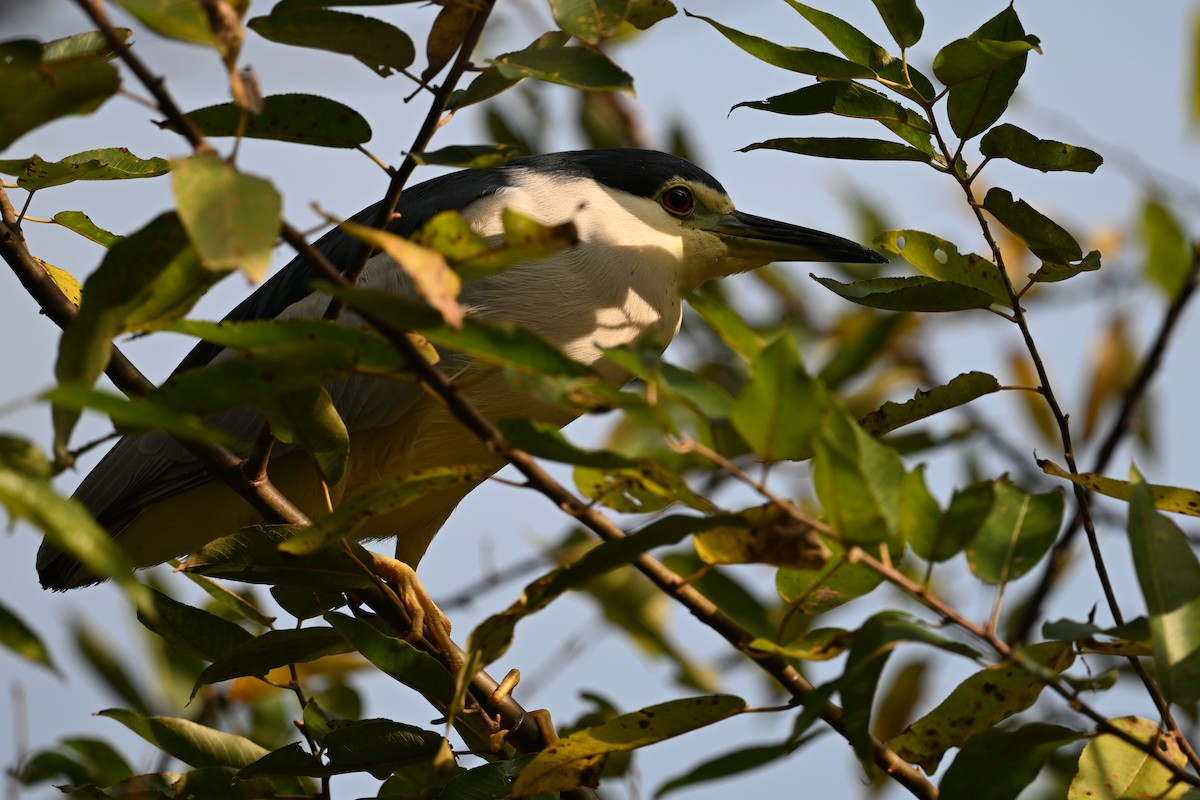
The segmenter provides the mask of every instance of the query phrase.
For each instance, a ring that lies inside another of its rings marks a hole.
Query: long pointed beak
[[[831,234],[791,224],[743,213],[735,210],[714,220],[704,227],[716,234],[728,245],[730,258],[764,264],[774,261],[811,261],[845,263],[885,263],[887,258],[850,240]]]

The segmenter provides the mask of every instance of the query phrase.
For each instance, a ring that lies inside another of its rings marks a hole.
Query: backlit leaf
[[[627,16],[627,21],[639,30],[646,30],[657,23],[676,14],[677,10],[674,4],[669,0],[630,0]]]
[[[900,531],[899,502],[905,471],[899,455],[888,446],[880,443],[841,410],[826,415],[814,444],[812,478],[815,491],[829,525],[848,543],[866,544],[891,541]]]
[[[532,48],[498,57],[493,62],[501,75],[511,80],[529,78],[592,91],[620,91],[633,93],[633,78],[599,51],[583,47]]]
[[[550,5],[555,21],[563,31],[570,34],[580,40],[593,44],[597,44],[614,33],[624,20],[630,5],[629,0],[551,0]]]
[[[998,303],[1011,308],[1011,301],[1004,277],[998,267],[989,260],[973,253],[961,254],[953,243],[931,234],[914,230],[893,230],[882,233],[875,237],[874,244],[889,253],[900,256],[927,276],[940,280],[972,287],[987,293]]]
[[[616,717],[599,725],[582,730],[560,739],[540,752],[525,767],[513,785],[513,797],[529,797],[540,793],[571,790],[586,785],[592,785],[604,758],[612,753],[635,749],[676,737],[743,712],[746,708],[745,700],[729,695],[711,695],[670,701]]]
[[[731,411],[733,425],[758,456],[766,461],[801,460],[812,454],[812,442],[829,404],[822,387],[806,372],[795,344],[790,337],[785,335],[766,347],[755,361],[753,373],[743,392],[735,401]]]
[[[1048,460],[1038,460],[1038,465],[1047,475],[1071,481],[1091,491],[1121,500],[1129,501],[1134,493],[1131,482],[1102,476],[1095,473],[1084,473],[1074,474],[1054,463]],[[1146,484],[1155,509],[1192,516],[1200,516],[1200,492],[1186,488]]]
[[[300,444],[313,460],[319,471],[322,479],[329,486],[340,482],[347,466],[350,446],[348,431],[329,394],[322,386],[310,386],[289,392],[259,406],[270,422],[272,432],[279,441],[290,444]]]
[[[198,155],[172,161],[172,186],[181,220],[204,267],[214,271],[241,270],[251,282],[258,282],[265,276],[281,223],[282,199],[269,181],[240,172],[215,155]]]
[[[1157,680],[1168,701],[1188,705],[1200,700],[1200,563],[1186,536],[1172,521],[1157,512],[1150,489],[1135,468],[1131,472],[1132,493],[1128,529],[1134,565],[1149,617]]]
[[[0,150],[4,150],[24,134],[46,123],[64,116],[91,113],[118,90],[120,80],[117,70],[104,54],[71,57],[61,60],[47,60],[42,44],[31,40],[14,40],[0,44],[0,85],[4,86],[5,100],[0,106]]]
[[[872,0],[897,44],[902,48],[909,48],[918,42],[922,34],[924,23],[924,18],[917,6],[915,0]]]
[[[32,662],[47,667],[53,671],[57,671],[48,651],[38,635],[4,603],[0,602],[0,645],[12,652]]]
[[[960,747],[982,732],[990,729],[1003,720],[1031,706],[1045,687],[1045,681],[1015,663],[1003,662],[984,669],[965,679],[934,709],[907,727],[904,732],[887,743],[903,760],[920,765],[928,772],[934,772],[946,751],[953,747]],[[1053,673],[1061,673],[1073,663],[1074,656],[1069,645],[1057,642],[1044,642],[1021,650],[1022,657]]]
[[[995,501],[990,513],[979,532],[967,547],[967,559],[972,572],[981,580],[989,584],[1007,583],[1022,576],[1036,565],[1054,543],[1062,520],[1064,509],[1064,494],[1058,489],[1041,494],[1026,494],[1005,477],[995,483]]]
[[[962,551],[978,532],[990,513],[996,498],[992,481],[980,481],[954,493],[946,511],[942,512],[926,488],[922,466],[905,476],[904,490],[900,503],[902,525],[906,540],[917,555],[926,561],[942,563]]]
[[[861,564],[851,562],[846,559],[844,546],[831,537],[822,537],[826,546],[830,551],[830,557],[819,570],[780,569],[776,575],[776,588],[781,599],[786,603],[794,607],[797,613],[807,615],[819,614],[866,594],[875,589],[884,580],[880,574]]]
[[[410,154],[418,164],[477,169],[497,166],[512,158],[523,154],[521,150],[509,144],[494,144],[492,145],[453,145],[434,151]]]
[[[404,238],[389,232],[350,222],[343,222],[340,227],[343,231],[367,243],[391,257],[411,279],[419,295],[430,305],[439,311],[447,325],[455,329],[461,328],[464,313],[457,300],[461,287],[461,280],[439,252],[416,244]]]
[[[1085,747],[1079,759],[1079,770],[1071,782],[1067,795],[1068,800],[1125,800],[1135,798],[1155,798],[1159,800],[1181,800],[1189,790],[1186,783],[1176,782],[1170,771],[1144,750],[1128,743],[1112,734],[1102,733],[1091,740]],[[1187,765],[1187,758],[1173,738],[1163,734],[1156,722],[1130,716],[1108,720],[1111,724],[1149,746],[1157,748],[1181,769]]]
[[[1185,230],[1178,219],[1160,199],[1150,198],[1143,204],[1140,222],[1140,232],[1144,248],[1143,274],[1170,299],[1176,298],[1192,271],[1192,264],[1198,257]]]
[[[693,537],[697,553],[705,563],[715,565],[754,563],[799,569],[820,569],[830,556],[830,551],[818,536],[814,527],[794,517],[784,509],[772,504],[746,509],[741,515],[748,525],[713,528],[698,532]]]
[[[215,47],[221,46],[211,28],[208,16],[199,0],[115,0],[118,4],[153,31],[163,36]],[[239,17],[249,5],[249,0],[231,0],[228,4]]]

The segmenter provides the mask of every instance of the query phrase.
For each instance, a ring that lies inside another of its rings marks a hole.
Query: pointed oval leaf
[[[1022,791],[1032,784],[1047,761],[1059,750],[1085,737],[1085,733],[1049,723],[1036,722],[1014,729],[991,729],[983,731],[965,744],[941,780],[939,790],[940,800],[1015,800]]]
[[[371,139],[372,133],[367,120],[355,110],[339,102],[315,95],[301,94],[284,94],[264,97],[261,114],[249,115],[232,102],[196,109],[185,116],[207,136],[216,137],[241,135],[250,138],[284,141],[317,146],[341,148],[355,148]]]
[[[994,186],[987,193],[982,206],[1024,243],[1036,256],[1050,262],[1063,263],[1076,262],[1083,258],[1083,252],[1076,240],[1069,232],[1022,200],[1016,200],[1009,191]]]
[[[625,19],[630,7],[630,0],[550,0],[551,10],[556,22],[563,31],[570,34],[580,40],[594,45],[613,34]]]
[[[419,692],[437,706],[442,707],[449,703],[454,691],[454,680],[444,665],[434,657],[417,649],[404,640],[387,635],[366,621],[334,612],[329,612],[324,615],[325,620],[361,654],[384,673],[399,682]]]
[[[200,0],[115,0],[119,5],[156,33],[163,36],[215,47],[221,46],[211,27],[209,17]],[[249,4],[249,0],[230,0],[229,5],[239,18]]]
[[[143,716],[124,709],[100,710],[99,715],[114,719],[164,752],[192,766],[199,767],[243,767],[266,755],[268,751],[246,738],[217,730],[186,719],[160,716]]]
[[[902,48],[909,48],[918,42],[923,32],[924,18],[917,6],[915,0],[872,0],[897,44]]]
[[[522,150],[514,145],[501,143],[490,145],[453,145],[438,150],[419,153],[409,153],[418,164],[477,169],[496,167],[513,158],[524,154]]]
[[[1135,468],[1131,472],[1132,493],[1128,529],[1135,570],[1147,606],[1157,679],[1168,701],[1188,705],[1200,700],[1200,563],[1188,539],[1176,525],[1156,510],[1151,491]]]
[[[277,667],[314,661],[321,657],[351,652],[355,648],[336,631],[330,628],[306,628],[287,630],[272,630],[231,647],[205,668],[196,681],[193,694],[202,686],[242,677],[261,677]]]
[[[103,56],[111,58],[115,55],[105,35],[99,31],[88,31],[83,33],[71,35],[46,42],[43,47],[43,59],[48,62],[63,61],[78,57]],[[131,30],[124,28],[116,28],[115,30],[121,40],[127,44],[132,34]]]
[[[783,568],[776,573],[776,589],[781,599],[795,608],[797,613],[805,615],[815,615],[829,610],[873,591],[883,580],[880,574],[858,563],[851,563],[845,556],[846,548],[831,537],[821,537],[831,556],[819,570],[799,570]]]
[[[510,80],[528,78],[590,91],[617,91],[633,93],[633,78],[603,54],[598,51],[582,47],[562,47],[527,50],[499,57],[493,63],[501,75]]]
[[[57,672],[49,652],[37,634],[31,629],[5,604],[0,601],[0,644],[12,652],[34,663],[39,664]]]
[[[865,138],[825,137],[791,138],[771,139],[741,147],[738,152],[747,152],[759,149],[775,150],[819,157],[854,160],[907,161],[928,162],[932,160],[929,155],[909,145],[893,141]]]
[[[933,63],[934,73],[943,84],[952,87],[978,77],[985,76],[1012,60],[1038,48],[1036,36],[1009,41],[1000,41],[972,38],[964,38],[953,41],[938,52]]]
[[[697,553],[706,564],[719,565],[754,563],[799,569],[820,569],[830,557],[830,552],[817,534],[814,527],[796,518],[780,507],[769,504],[740,512],[747,525],[720,527],[698,532],[693,537]]]
[[[913,398],[903,403],[887,402],[877,410],[868,414],[858,422],[873,436],[879,437],[906,425],[968,403],[980,397],[999,391],[1000,386],[996,378],[986,373],[972,371],[957,376],[946,384],[927,390],[918,390]]]
[[[371,577],[363,571],[363,564],[371,565],[372,559],[366,550],[356,543],[348,543],[356,558],[346,554],[341,543],[328,546],[309,556],[280,552],[279,543],[309,528],[300,526],[281,525],[251,527],[215,540],[189,556],[182,567],[186,572],[253,583],[300,585],[316,590],[326,589],[336,591],[372,588],[375,584]]]
[[[1072,473],[1053,462],[1048,460],[1040,460],[1036,463],[1047,475],[1071,481],[1091,491],[1121,500],[1128,501],[1133,497],[1133,487],[1131,482],[1107,477],[1094,473]],[[1147,484],[1154,507],[1162,511],[1200,517],[1200,492],[1187,488]]]
[[[217,427],[208,425],[197,415],[179,411],[143,398],[133,398],[84,386],[68,384],[58,386],[43,394],[43,398],[62,408],[78,410],[91,409],[107,415],[118,429],[124,431],[163,431],[186,441],[207,442],[235,448],[239,443],[225,431]]]
[[[404,238],[386,231],[350,222],[344,222],[339,226],[344,232],[367,243],[391,257],[410,278],[419,295],[431,306],[438,310],[446,324],[455,329],[461,328],[464,313],[457,301],[461,288],[461,279],[450,267],[441,253],[414,243]]]
[[[430,761],[443,750],[445,739],[439,734],[387,719],[367,719],[363,720],[340,720],[332,723],[325,742],[331,773],[336,774],[367,771],[378,777],[385,777],[397,769],[414,762]]]
[[[406,70],[415,61],[415,47],[410,37],[399,28],[376,18],[321,8],[292,8],[276,6],[270,15],[253,18],[246,24],[257,33],[273,42],[313,49],[319,49],[353,56],[377,73],[385,77],[393,72]]]
[[[745,701],[732,695],[713,695],[670,701],[616,717],[599,725],[587,728],[560,739],[536,755],[522,770],[512,787],[513,795],[521,797],[548,792],[572,790],[592,783],[605,756],[638,748],[681,735],[746,711]]]
[[[846,284],[830,279],[811,275],[817,282],[844,298],[860,305],[887,310],[936,312],[986,308],[994,303],[994,297],[989,293],[966,285],[919,276],[872,279]]]
[[[628,12],[626,18],[629,23],[639,30],[646,30],[655,24],[677,14],[677,7],[669,0],[630,0]]]
[[[1011,300],[1006,282],[999,268],[989,260],[972,253],[962,255],[953,243],[931,234],[914,230],[892,230],[879,234],[873,242],[885,251],[903,258],[923,273],[932,278],[972,287],[988,293],[998,303],[1011,308]]]
[[[864,66],[831,54],[806,48],[782,46],[769,40],[733,29],[704,16],[693,14],[684,10],[687,16],[705,21],[745,52],[773,66],[791,71],[828,79],[847,80],[876,78],[874,71]]]
[[[269,181],[240,172],[216,155],[199,155],[172,162],[172,186],[181,221],[204,265],[214,271],[241,270],[251,282],[258,282],[265,276],[280,228],[282,203],[280,196]]]
[[[108,148],[80,152],[55,162],[48,162],[36,155],[26,160],[12,160],[0,161],[0,173],[18,176],[17,186],[30,191],[67,184],[79,180],[116,180],[155,177],[166,173],[170,167],[168,161],[161,158],[142,159],[134,155],[126,148]]]
[[[1038,698],[1045,686],[1044,680],[1012,662],[1003,662],[979,671],[963,681],[934,709],[907,727],[900,735],[886,742],[904,760],[920,765],[928,772],[934,772],[946,750],[963,745],[1003,720],[1030,707]],[[1021,656],[1053,673],[1061,673],[1073,663],[1074,655],[1069,644],[1057,642],[1043,642],[1024,649]]]
[[[829,525],[849,544],[870,544],[895,540],[900,530],[899,502],[905,471],[898,453],[874,438],[839,408],[825,415],[819,434],[813,441],[812,479],[815,492]]]
[[[981,134],[994,124],[1006,110],[1026,67],[1029,53],[1023,53],[1009,60],[992,71],[951,87],[947,99],[947,114],[955,133],[966,140]],[[1000,41],[1024,41],[1026,35],[1015,9],[1009,5],[972,34],[970,38]]]
[[[1171,210],[1160,200],[1152,197],[1145,202],[1142,209],[1139,227],[1144,249],[1143,274],[1171,300],[1178,296],[1192,270],[1192,266],[1197,256],[1186,231]]]
[[[1079,768],[1068,789],[1067,800],[1115,800],[1144,797],[1165,800],[1182,800],[1189,791],[1185,783],[1176,781],[1168,769],[1141,749],[1112,734],[1102,733],[1087,744],[1079,760]],[[1187,765],[1187,758],[1173,737],[1164,735],[1156,722],[1130,716],[1108,720],[1111,724],[1150,746],[1156,747],[1181,769]]]
[[[966,549],[968,563],[973,574],[985,583],[998,584],[1016,580],[1035,566],[1054,543],[1061,525],[1064,509],[1064,493],[1059,489],[1040,494],[1026,494],[1005,477],[995,483],[995,501],[990,513],[977,535]]]
[[[313,460],[325,484],[332,486],[341,481],[348,463],[350,442],[348,431],[329,394],[322,386],[311,386],[292,391],[259,406],[269,420],[272,432],[280,442],[300,444]]]
[[[246,644],[254,638],[252,634],[237,624],[202,609],[187,605],[155,589],[151,589],[156,616],[138,615],[140,622],[163,639],[170,648],[206,661],[214,661],[235,647]]]
[[[0,150],[4,150],[25,133],[62,116],[91,113],[118,90],[120,80],[116,67],[102,54],[55,60],[46,59],[42,44],[29,40],[17,40],[0,44],[0,85],[4,86],[5,100],[0,106]]]
[[[752,377],[731,408],[731,420],[735,428],[760,458],[768,461],[801,460],[812,455],[812,443],[828,404],[824,391],[805,369],[792,337],[784,335],[766,347],[755,360]]]
[[[53,220],[60,225],[81,235],[107,248],[112,246],[123,238],[99,227],[83,212],[75,211],[63,211],[54,215]]]
[[[1004,158],[1027,167],[1045,172],[1054,171],[1071,171],[1093,173],[1104,161],[1098,153],[1087,148],[1075,146],[1058,141],[1041,139],[1017,126],[1005,123],[988,130],[980,141],[980,154],[990,158]]]

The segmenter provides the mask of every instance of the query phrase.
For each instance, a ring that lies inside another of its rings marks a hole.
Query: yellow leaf
[[[58,289],[77,307],[80,303],[82,291],[81,284],[71,273],[39,259],[39,262],[46,271]]]
[[[1050,460],[1038,460],[1039,467],[1048,475],[1068,480],[1096,493],[1126,501],[1130,499],[1132,491],[1129,482],[1089,473],[1072,474]],[[1200,492],[1184,488],[1160,485],[1149,485],[1156,508],[1163,511],[1200,517]]]

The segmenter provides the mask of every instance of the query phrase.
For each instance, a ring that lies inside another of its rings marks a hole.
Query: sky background
[[[1039,306],[1031,321],[1054,381],[1079,420],[1092,335],[1107,319],[1109,304],[1095,301],[1102,281],[1129,282],[1141,259],[1129,227],[1151,182],[1167,194],[1182,219],[1195,217],[1200,179],[1195,133],[1187,121],[1193,4],[1172,0],[1138,4],[1109,0],[1016,3],[1026,29],[1042,38],[1043,55],[1033,55],[1006,122],[1102,152],[1107,162],[1096,175],[1043,174],[998,162],[985,175],[1068,226],[1083,242],[1117,233],[1121,245],[1105,255],[1105,270],[1053,289],[1062,302]],[[930,230],[978,253],[984,249],[952,182],[919,165],[830,162],[769,152],[736,153],[737,147],[776,136],[884,135],[874,122],[781,117],[731,106],[798,88],[811,80],[756,62],[702,22],[678,15],[612,54],[636,78],[637,108],[653,142],[664,145],[672,125],[682,123],[700,164],[722,181],[742,210],[846,235],[856,235],[845,197],[858,192],[883,209],[893,227]],[[110,586],[59,596],[40,592],[33,567],[37,536],[19,524],[0,544],[0,597],[41,631],[67,677],[55,677],[0,650],[1,709],[26,708],[25,720],[0,710],[0,763],[76,733],[113,738],[150,769],[153,754],[114,722],[90,715],[114,703],[73,665],[67,621],[78,617],[119,647],[137,637],[127,605]],[[587,686],[631,709],[687,693],[672,683],[671,666],[648,659],[605,630],[592,603],[570,596],[519,627],[515,645],[495,671],[518,665],[527,676],[516,696],[528,708],[548,706],[558,721],[569,721],[585,707],[577,692]],[[435,598],[450,596],[476,579],[486,565],[518,563],[542,542],[558,539],[566,524],[539,496],[490,484],[469,496],[422,562],[422,577]],[[399,76],[383,81],[349,58],[275,46],[250,33],[243,53],[269,94],[300,90],[337,97],[367,115],[376,134],[368,147],[395,164],[424,118],[424,106],[400,102],[412,87]],[[382,196],[387,177],[364,157],[342,151],[247,141],[238,163],[273,180],[285,197],[284,217],[301,228],[318,223],[311,202],[345,217]],[[49,410],[29,400],[51,384],[58,334],[10,274],[0,280],[0,366],[5,379],[0,429],[49,445]],[[1164,445],[1156,456],[1137,455],[1152,482],[1196,487],[1200,474],[1194,408],[1199,324],[1194,313],[1185,318],[1156,387],[1156,425]],[[63,120],[22,137],[0,159],[39,154],[50,160],[95,147],[126,146],[141,157],[185,155],[186,145],[126,99],[115,98],[93,116]],[[846,742],[828,732],[785,762],[727,784],[710,784],[680,797],[724,797],[732,790],[774,796],[802,787],[816,796],[853,797],[866,792]],[[45,217],[67,208],[84,210],[109,231],[130,233],[171,204],[168,179],[54,188],[39,194],[30,213]],[[778,741],[791,723],[786,716],[749,715],[647,750],[638,760],[641,796],[705,758],[745,745]],[[141,32],[136,45],[186,109],[225,101],[225,81],[213,53]],[[944,377],[979,368],[1007,378],[1003,360],[1019,344],[1016,330],[993,315],[980,314],[936,341],[936,360]],[[730,3],[692,0],[681,7],[783,43],[828,49],[821,36],[783,2]],[[939,46],[972,30],[1004,6],[1003,2],[925,2],[926,32],[912,59],[925,72]],[[64,0],[12,4],[0,19],[0,40],[30,36],[44,40],[87,29],[81,13]],[[100,261],[102,250],[60,230],[28,225],[33,253],[82,277]],[[542,3],[500,3],[509,13],[489,32],[482,55],[518,48],[550,27]],[[123,348],[149,376],[163,379],[189,346],[181,336],[160,335],[129,343]],[[367,683],[368,714],[423,720],[430,712],[404,690],[380,681]],[[1087,569],[1078,569],[1050,615],[1083,618],[1100,597]],[[724,644],[681,612],[673,612],[672,636],[687,650],[707,659],[725,655]],[[1161,297],[1134,292],[1121,300],[1137,342],[1143,345],[1162,315]],[[891,40],[868,0],[817,4],[853,22],[882,44]],[[451,614],[461,639],[488,610],[508,604],[519,592],[520,581]],[[1121,600],[1132,615],[1141,609],[1122,541],[1107,535]],[[479,110],[459,114],[435,139],[437,145],[486,141]],[[252,288],[234,276],[203,300],[195,315],[217,319]],[[381,12],[421,41],[434,10],[411,5]],[[773,698],[759,679],[739,670],[726,688],[757,704]],[[882,592],[821,623],[850,625],[893,600]],[[1099,702],[1114,713],[1147,712],[1141,696],[1117,695]],[[1010,397],[992,397],[978,404],[993,419],[1012,419],[1017,405]],[[937,494],[947,497],[958,462],[933,464]],[[574,106],[568,91],[546,92],[547,107],[565,120]],[[550,127],[550,150],[579,146],[566,123]],[[608,424],[582,421],[568,430],[575,439],[594,442]],[[771,592],[771,572],[739,567],[737,577]],[[333,784],[339,798],[374,791],[341,778]],[[970,602],[974,584],[953,587],[958,601]],[[1113,460],[1112,474],[1123,475],[1131,454]],[[69,492],[81,473],[62,475],[59,486]],[[93,419],[77,441],[105,430]],[[271,3],[254,1],[250,16],[267,12]],[[957,678],[946,672],[940,697]],[[739,279],[750,304],[753,283]],[[291,256],[279,248],[277,267]]]

